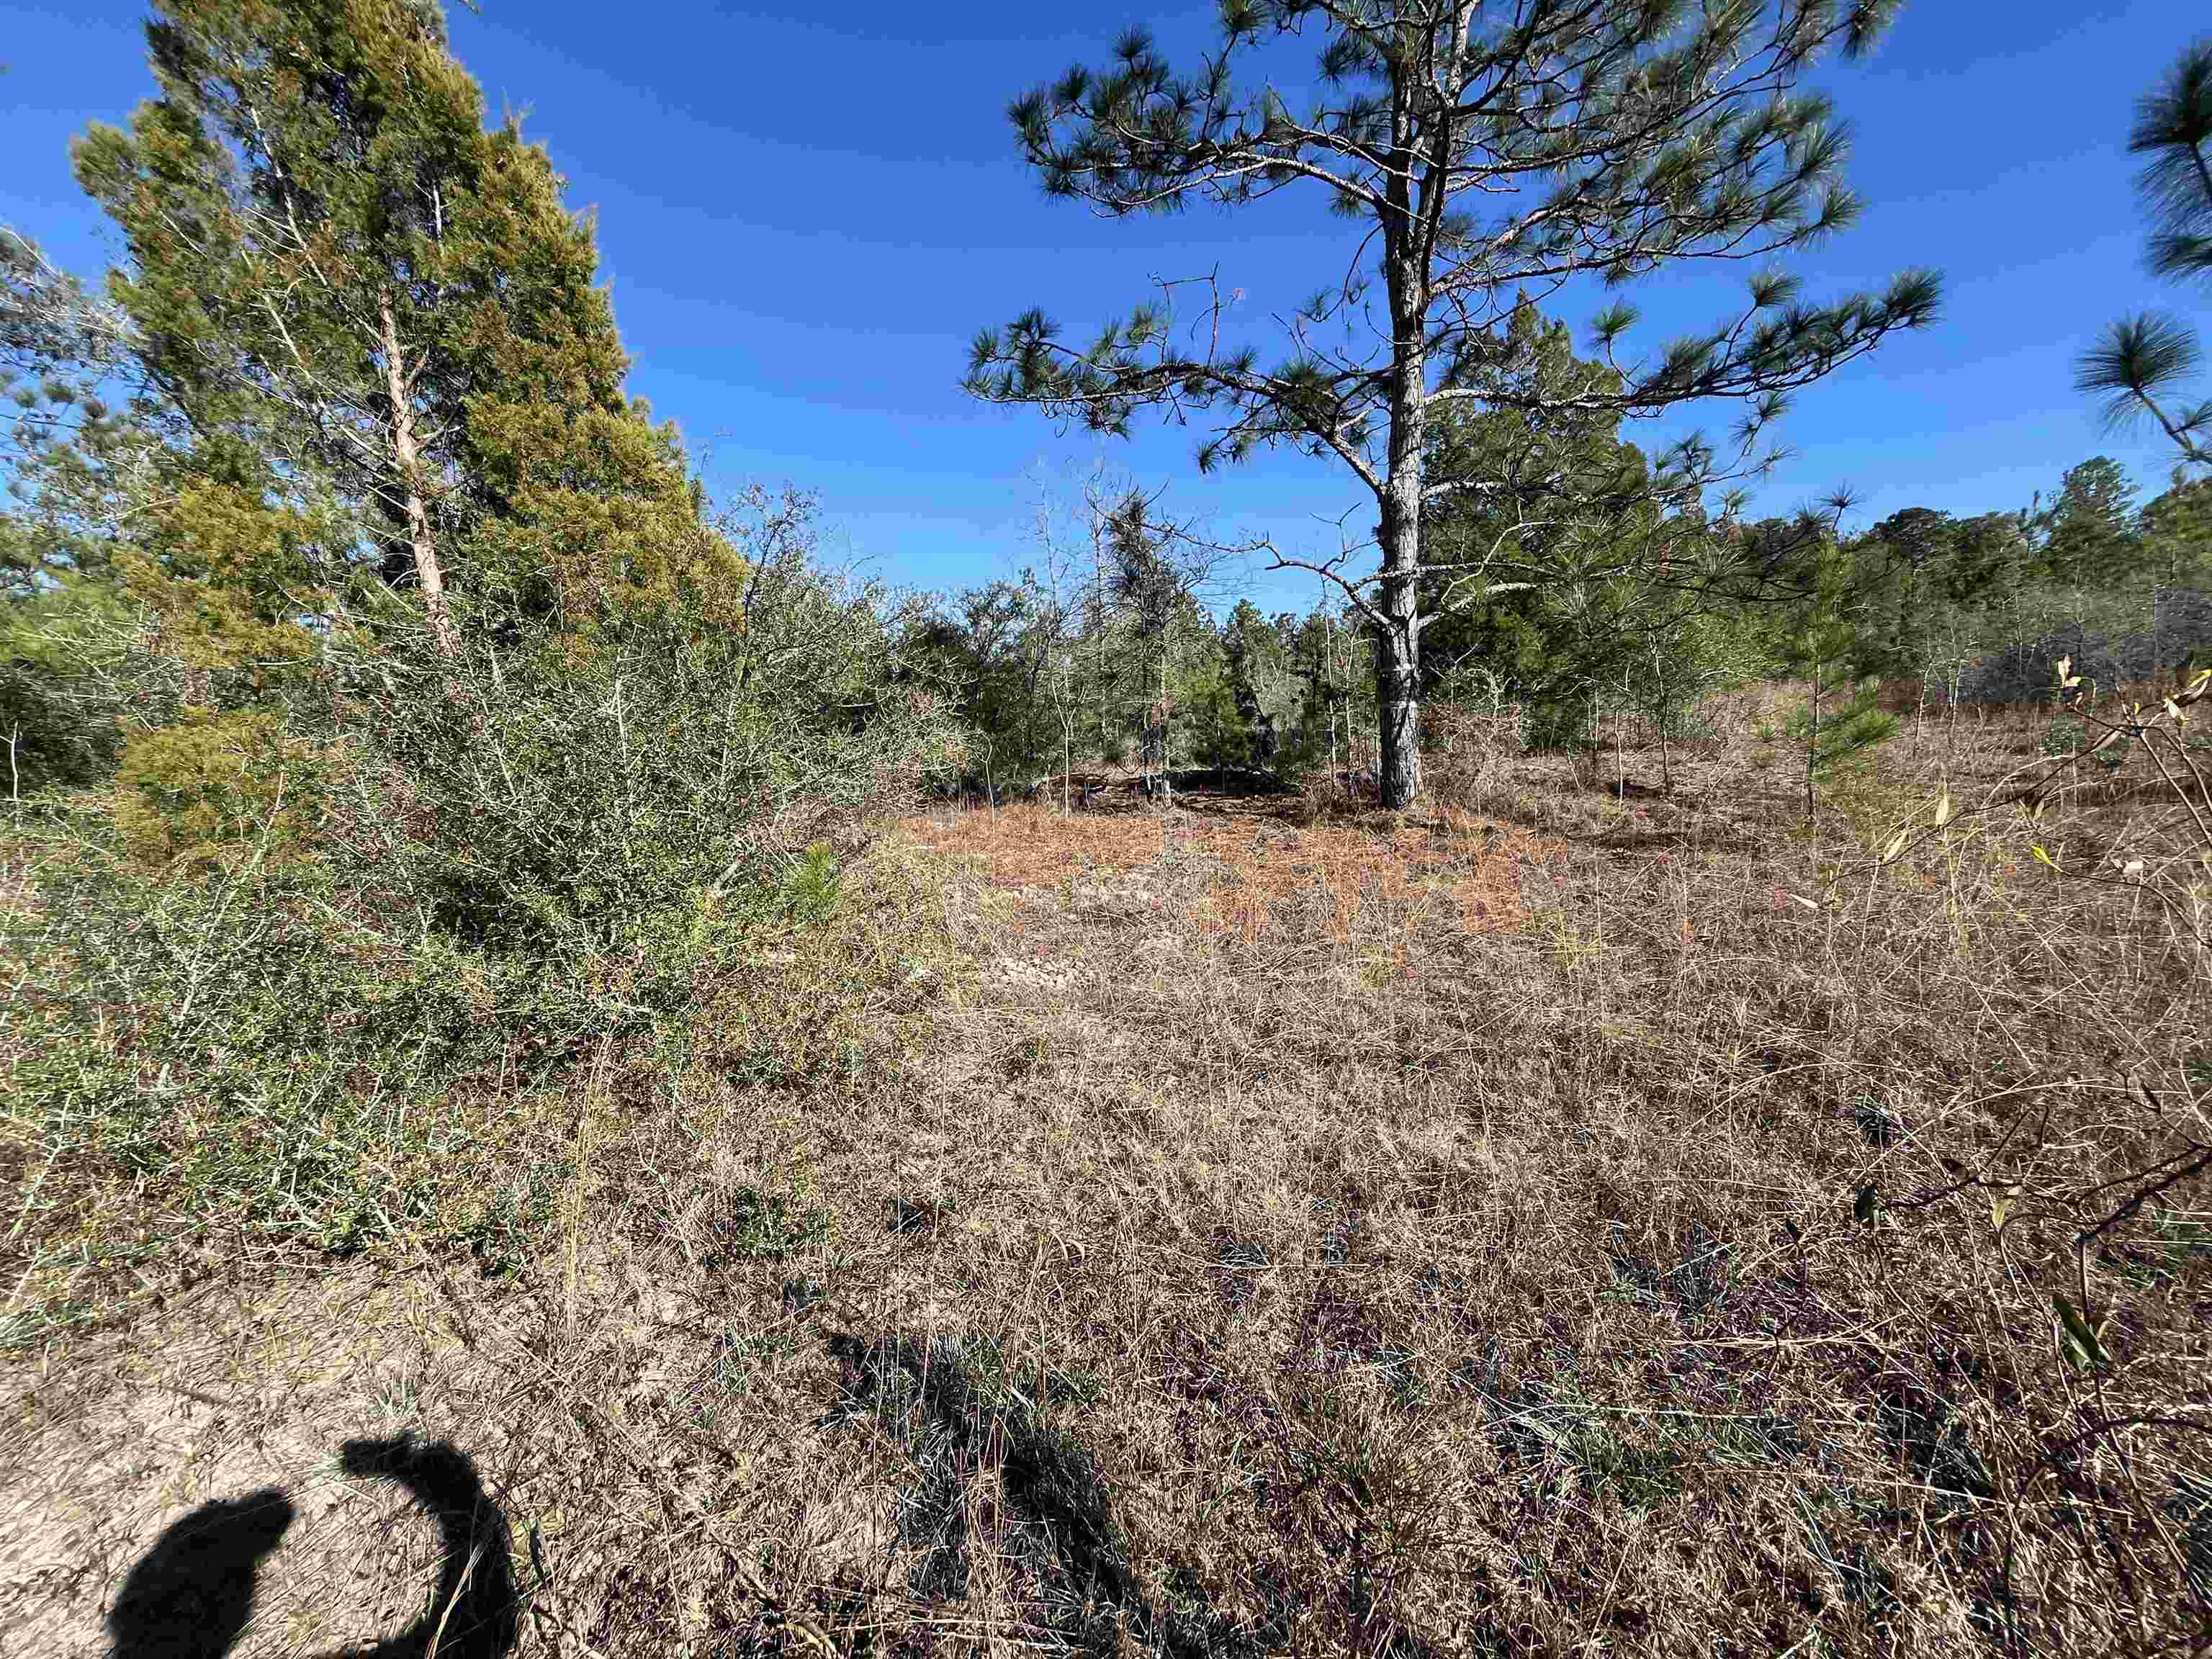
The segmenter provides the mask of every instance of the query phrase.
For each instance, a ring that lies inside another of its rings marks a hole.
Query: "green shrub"
[[[2039,746],[2041,752],[2047,757],[2062,757],[2077,754],[2088,746],[2090,740],[2081,721],[2073,715],[2055,712]]]
[[[136,617],[112,587],[87,579],[33,594],[0,599],[0,743],[5,743],[6,775],[0,777],[0,790],[12,799],[27,798],[46,787],[95,783],[111,772],[128,729],[125,716],[134,687],[122,667],[136,634]]]
[[[817,921],[836,903],[836,861],[826,838],[910,790],[954,755],[951,728],[932,698],[885,682],[883,632],[871,607],[798,576],[756,606],[749,637],[730,640],[670,626],[579,652],[556,632],[495,653],[487,647],[441,674],[374,688],[362,726],[366,752],[330,830],[361,868],[406,897],[422,927],[504,956],[524,956],[603,1000],[663,1014],[687,1006],[697,973],[767,928]]]
[[[783,914],[793,925],[804,927],[824,923],[836,913],[842,894],[842,873],[833,848],[821,842],[811,847],[783,881],[781,896]]]
[[[1592,740],[1588,698],[1572,695],[1562,697],[1548,697],[1529,702],[1526,714],[1526,744],[1530,752],[1559,752],[1588,749]]]
[[[31,898],[0,915],[0,945],[19,966],[0,1062],[27,1168],[48,1170],[15,1224],[33,1255],[29,1304],[66,1304],[63,1259],[116,1266],[209,1227],[295,1248],[345,1252],[395,1236],[465,1247],[489,1269],[524,1261],[552,1215],[568,1155],[561,1073],[586,1052],[659,1067],[693,1052],[702,1002],[763,938],[823,930],[844,902],[839,841],[956,750],[936,703],[890,685],[873,595],[848,593],[795,559],[760,570],[744,629],[718,633],[679,613],[582,643],[550,617],[533,632],[471,625],[459,659],[334,641],[315,678],[250,709],[191,712],[131,741],[111,792],[45,799],[15,814],[16,847],[35,878]]]
[[[36,864],[36,905],[11,915],[5,946],[27,970],[12,1001],[3,1093],[29,1166],[53,1172],[26,1197],[15,1224],[34,1256],[69,1240],[75,1255],[111,1262],[158,1254],[170,1240],[211,1228],[266,1243],[344,1253],[398,1234],[464,1243],[489,1265],[513,1263],[518,1238],[544,1224],[562,1155],[541,1120],[542,1082],[566,1056],[550,1041],[576,1017],[524,964],[496,963],[435,937],[382,933],[325,866],[251,861],[149,871],[91,811],[43,827],[53,838]]]

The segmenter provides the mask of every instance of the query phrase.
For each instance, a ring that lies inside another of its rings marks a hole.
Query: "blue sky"
[[[1211,3],[723,5],[483,0],[480,15],[451,5],[454,49],[483,84],[491,109],[519,107],[568,179],[571,206],[592,210],[637,391],[678,422],[715,483],[793,482],[821,494],[833,544],[910,586],[967,586],[1021,562],[1040,470],[1079,471],[1101,457],[1229,536],[1268,534],[1291,549],[1334,548],[1340,514],[1369,521],[1358,485],[1327,465],[1279,457],[1202,479],[1192,461],[1194,434],[1149,424],[1128,444],[1057,432],[1035,411],[974,405],[957,386],[974,329],[1042,303],[1079,336],[1146,294],[1151,278],[1220,271],[1267,356],[1270,313],[1293,306],[1345,258],[1345,225],[1287,200],[1236,213],[1113,222],[1043,198],[1021,163],[1003,112],[1007,98],[1073,61],[1098,62],[1120,27],[1146,21],[1171,46],[1205,40]],[[1813,297],[1880,283],[1906,264],[1936,265],[1948,281],[1943,320],[1804,393],[1784,427],[1794,456],[1756,502],[1777,512],[1845,484],[1861,495],[1860,523],[1913,504],[1967,513],[2017,506],[2090,453],[2115,454],[2154,492],[2167,464],[2147,434],[2106,436],[2070,386],[2073,357],[2112,314],[2191,300],[2143,274],[2125,136],[2134,101],[2207,20],[2182,0],[1992,5],[1917,0],[1872,59],[1824,76],[1856,137],[1850,178],[1869,204],[1863,222],[1796,262]],[[0,3],[0,217],[40,240],[63,265],[97,272],[114,246],[69,175],[67,141],[92,119],[118,120],[149,92],[137,3]],[[1724,270],[1654,293],[1638,337],[1654,345],[1734,300],[1735,277]],[[1310,604],[1310,578],[1264,582],[1271,603]]]

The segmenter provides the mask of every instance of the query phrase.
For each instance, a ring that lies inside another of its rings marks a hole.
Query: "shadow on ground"
[[[345,1650],[341,1659],[423,1659],[434,1651],[446,1659],[501,1659],[518,1642],[520,1619],[509,1558],[509,1527],[467,1457],[448,1443],[400,1439],[349,1441],[342,1449],[341,1468],[350,1478],[390,1480],[405,1489],[439,1526],[442,1555],[440,1578],[424,1613],[409,1630],[373,1645]],[[114,1659],[214,1659],[232,1650],[250,1623],[261,1569],[295,1517],[294,1505],[281,1490],[269,1486],[240,1498],[207,1504],[168,1528],[129,1574],[107,1616]]]
[[[840,1333],[829,1344],[842,1366],[843,1412],[871,1418],[913,1455],[925,1479],[908,1502],[903,1541],[928,1558],[915,1577],[918,1589],[949,1603],[964,1597],[973,1538],[950,1471],[994,1464],[1000,1490],[1018,1522],[1013,1546],[1037,1577],[1053,1634],[1072,1651],[1103,1656],[1139,1652],[1171,1659],[1255,1659],[1300,1647],[1302,1618],[1326,1596],[1321,1584],[1280,1583],[1263,1571],[1253,1581],[1273,1585],[1264,1610],[1238,1618],[1217,1604],[1185,1567],[1172,1567],[1156,1589],[1147,1584],[1118,1522],[1111,1486],[1097,1459],[1060,1418],[1058,1384],[1047,1378],[1013,1380],[997,1375],[990,1352],[958,1341]],[[1368,1611],[1376,1653],[1395,1659],[1434,1659],[1437,1649],[1382,1613],[1368,1593],[1366,1565],[1356,1547],[1344,1562],[1346,1595]],[[1492,1650],[1494,1632],[1468,1632],[1470,1653]]]

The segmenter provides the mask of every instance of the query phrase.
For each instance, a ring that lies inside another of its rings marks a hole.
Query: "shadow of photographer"
[[[440,1581],[424,1613],[406,1631],[371,1645],[343,1650],[342,1659],[498,1659],[515,1647],[520,1619],[511,1565],[509,1527],[467,1457],[449,1443],[403,1438],[349,1441],[341,1449],[341,1469],[351,1478],[389,1480],[404,1488],[440,1528],[441,1555]],[[169,1527],[127,1577],[107,1616],[114,1659],[217,1659],[235,1644],[251,1620],[259,1572],[295,1517],[295,1506],[281,1490],[270,1486],[240,1498],[208,1504]]]

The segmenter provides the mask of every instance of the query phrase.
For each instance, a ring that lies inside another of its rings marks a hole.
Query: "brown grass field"
[[[105,1322],[0,1355],[0,1649],[18,1655],[104,1652],[103,1618],[130,1566],[191,1505],[277,1484],[303,1516],[268,1563],[246,1652],[330,1653],[420,1615],[438,1540],[396,1493],[349,1480],[331,1453],[348,1436],[419,1433],[468,1452],[510,1521],[526,1654],[643,1654],[2076,1655],[2212,1651],[2211,886],[2187,812],[2142,765],[2062,786],[2040,821],[1988,802],[2035,762],[2041,725],[2008,714],[1906,732],[1806,830],[1789,757],[1749,706],[1660,793],[1656,752],[1440,759],[1431,807],[1398,817],[1316,799],[1189,796],[1164,815],[1118,791],[1102,809],[927,810],[887,828],[856,860],[841,915],[719,986],[707,1057],[679,1071],[604,1049],[540,1112],[564,1182],[551,1237],[512,1279],[399,1245],[327,1266],[210,1240],[128,1289]],[[1887,866],[1871,855],[1909,817],[1923,833]]]

